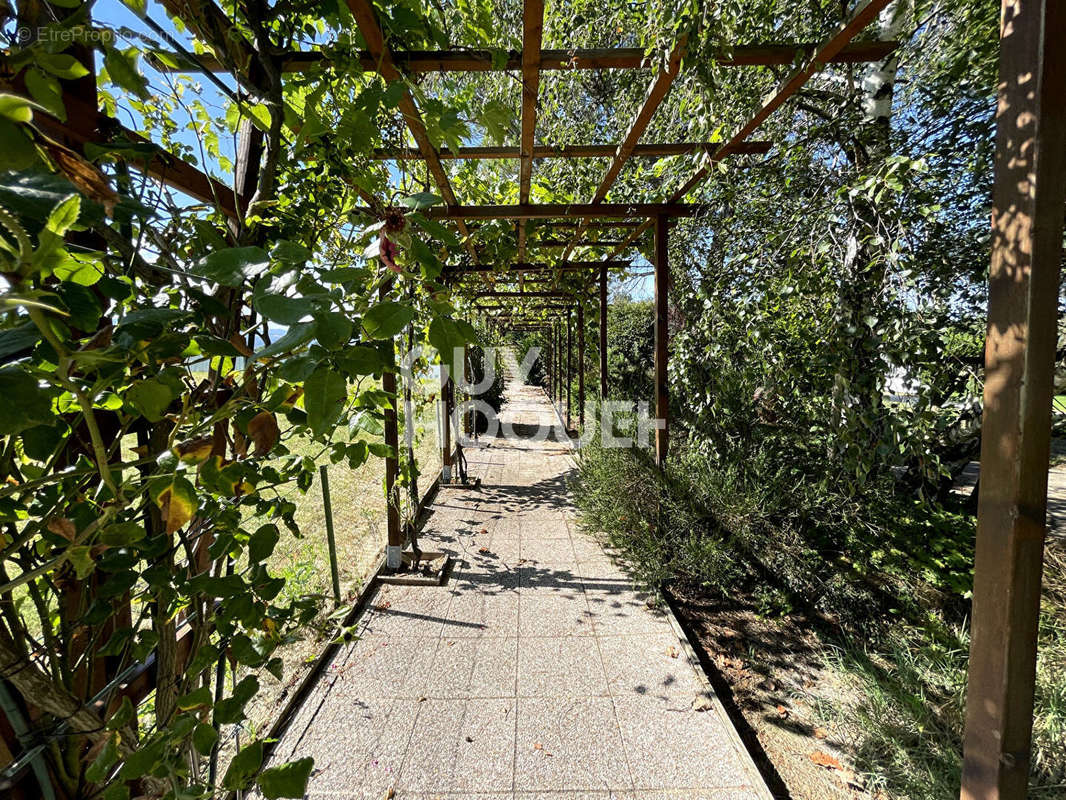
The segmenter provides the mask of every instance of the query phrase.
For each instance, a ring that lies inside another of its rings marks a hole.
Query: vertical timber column
[[[1066,5],[1058,0],[1004,0],[1002,7],[994,187],[979,498],[971,640],[961,797],[965,800],[1019,800],[1027,796],[1046,509],[1060,261],[1062,257],[1063,210],[1066,199],[1066,55]]]
[[[606,400],[607,396],[607,268],[604,266],[600,268],[599,281],[599,366],[600,396],[601,400]]]
[[[571,400],[572,368],[572,325],[571,318],[572,308],[568,308],[566,314],[566,362],[565,377],[566,383],[565,387],[566,413],[566,428],[568,432],[571,427]]]
[[[451,482],[452,477],[451,415],[452,411],[452,405],[451,398],[453,390],[453,385],[450,379],[450,372],[447,366],[445,357],[443,353],[440,368],[440,381],[441,385],[440,398],[442,411],[441,432],[442,470],[442,478],[445,483]]]
[[[584,320],[584,306],[580,303],[577,308],[578,342],[577,372],[578,384],[578,411],[579,429],[583,429],[585,422],[585,414],[584,410],[585,400],[585,343]]]
[[[668,302],[669,284],[668,239],[669,219],[663,214],[656,218],[655,230],[654,275],[655,313],[654,344],[655,415],[657,420],[662,420],[662,428],[657,426],[655,436],[656,464],[660,467],[664,466],[668,453],[669,431],[669,405],[667,375],[668,335]]]
[[[387,357],[388,361],[382,376],[382,389],[390,398],[390,407],[384,411],[384,442],[392,453],[385,460],[385,489],[387,504],[387,533],[386,566],[391,569],[398,569],[402,563],[401,555],[403,544],[403,534],[400,523],[399,494],[397,485],[398,467],[398,425],[396,408],[397,396],[397,385],[395,367],[395,344],[390,342]],[[385,299],[392,284],[392,280],[381,287],[379,298]]]

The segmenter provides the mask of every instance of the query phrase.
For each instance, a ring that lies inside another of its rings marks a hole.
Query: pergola
[[[668,241],[671,218],[697,216],[706,210],[685,200],[711,173],[715,163],[735,155],[765,153],[771,144],[750,137],[826,64],[884,60],[896,43],[853,41],[891,0],[869,0],[820,43],[736,44],[718,59],[722,66],[799,64],[724,142],[645,143],[640,141],[683,66],[687,41],[680,39],[662,64],[638,49],[543,50],[544,0],[524,1],[522,49],[500,58],[488,51],[403,52],[391,50],[370,0],[346,0],[367,48],[356,56],[363,67],[391,82],[416,73],[509,71],[521,74],[521,134],[518,146],[439,149],[432,142],[413,94],[405,89],[397,107],[416,146],[375,152],[374,158],[423,161],[445,204],[426,210],[427,216],[455,224],[469,260],[445,273],[460,291],[465,277],[488,274],[519,279],[567,272],[587,276],[598,284],[600,396],[606,397],[607,273],[627,265],[617,259],[647,231],[654,230],[655,338],[655,411],[667,426],[656,433],[656,460],[661,465],[668,457],[669,428],[667,299],[670,280]],[[1066,5],[1052,0],[1003,0],[995,192],[975,585],[962,795],[973,800],[1025,797],[1029,764],[1037,629],[1045,522],[1054,349],[1066,184],[1066,48]],[[639,69],[650,75],[646,98],[620,142],[553,148],[536,143],[538,86],[545,70]],[[547,289],[527,291],[521,283],[519,290],[473,290],[475,300],[507,299],[514,302],[476,305],[503,326],[546,333],[550,341],[547,363],[552,398],[569,392],[573,333],[583,362],[586,304],[593,296]],[[130,165],[196,199],[216,204],[229,218],[237,218],[251,196],[264,140],[253,128],[243,135],[236,165],[236,188],[226,186],[176,156],[125,156]],[[193,69],[235,71],[242,86],[256,88],[263,80],[252,43],[233,33],[227,14],[209,0],[161,0],[168,11],[204,42],[225,30],[227,47],[213,56],[181,54]],[[611,203],[606,198],[629,159],[703,153],[705,162],[685,183],[656,203]],[[143,143],[145,139],[98,110],[95,75],[66,84],[67,121],[41,116],[51,134],[75,145],[121,139]],[[531,176],[537,159],[610,158],[597,189],[584,204],[547,205],[530,203]],[[442,162],[454,159],[513,159],[519,162],[519,201],[513,205],[463,205]],[[530,243],[526,224],[519,224],[516,264],[481,264],[471,223],[490,220],[540,221],[560,238]],[[395,455],[386,460],[389,546],[404,545],[395,495],[398,465]],[[300,72],[328,57],[311,50],[275,56],[283,73]],[[613,248],[608,259],[598,262],[571,261],[572,249],[589,242]],[[152,678],[148,670],[128,680],[123,692],[143,697]],[[386,411],[385,440],[398,452],[397,416]],[[442,439],[446,472],[451,458],[451,433],[446,423]],[[536,262],[528,252],[538,246],[562,251]],[[578,408],[584,408],[584,370],[578,370]],[[396,392],[396,373],[385,372],[383,389]],[[381,208],[377,199],[359,189],[371,209]],[[589,238],[592,230],[609,231],[610,240]],[[454,389],[447,381],[443,387],[450,408]]]

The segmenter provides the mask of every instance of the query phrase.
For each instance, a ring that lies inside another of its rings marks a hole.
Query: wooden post
[[[571,313],[572,309],[568,308],[566,314],[566,358],[565,381],[566,416],[565,416],[567,432],[571,427],[571,405],[572,363],[572,332]]]
[[[668,335],[668,297],[669,285],[668,236],[669,218],[660,214],[655,221],[655,261],[654,265],[655,323],[654,337],[655,409],[656,418],[664,421],[664,427],[656,430],[656,464],[661,467],[665,464],[668,452],[669,430],[669,411],[667,373]]]
[[[452,478],[451,414],[452,410],[452,404],[451,399],[453,390],[446,361],[446,357],[443,353],[440,368],[440,378],[441,388],[440,399],[442,412],[441,433],[442,478],[445,483],[451,482]]]
[[[399,499],[396,482],[398,474],[398,424],[395,406],[397,401],[397,389],[394,346],[391,342],[388,348],[387,362],[382,377],[382,389],[389,397],[390,407],[384,411],[384,443],[392,452],[385,458],[385,476],[384,480],[387,508],[387,533],[386,566],[391,569],[398,569],[401,565],[401,555],[403,544],[403,533],[400,522]],[[391,282],[381,287],[380,296],[384,300],[392,283]]]
[[[585,347],[584,322],[584,315],[583,304],[577,305],[578,345],[577,369],[578,387],[578,411],[579,429],[583,429],[585,420],[584,412],[585,396],[585,387],[584,383],[585,373],[584,367]]]
[[[606,400],[608,380],[607,375],[607,269],[605,265],[600,268],[599,283],[599,362],[600,394],[601,400]]]
[[[1066,199],[1066,53],[1066,4],[1053,0],[1004,0],[1002,7],[994,190],[978,517],[971,642],[961,795],[964,800],[1020,800],[1027,795],[1046,508],[1060,260],[1062,256],[1063,210]]]

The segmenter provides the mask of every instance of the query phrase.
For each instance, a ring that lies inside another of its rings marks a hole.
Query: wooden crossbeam
[[[400,99],[398,106],[410,131],[445,202],[450,206],[457,206],[457,201],[446,172],[443,167],[410,90],[405,89]],[[370,0],[346,0],[379,73],[388,83],[403,78],[395,64]],[[456,217],[457,224],[471,258],[476,263],[477,255],[463,218]]]
[[[645,100],[619,146],[603,178],[592,199],[592,204],[598,204],[603,202],[621,170],[633,152],[662,102],[668,93],[679,71],[681,62],[687,43],[687,37],[683,36],[673,49],[664,67],[660,69],[647,94]],[[567,258],[572,250],[576,246],[588,220],[586,218],[577,228],[570,242],[563,251],[563,259]]]
[[[500,275],[520,274],[525,272],[556,271],[580,271],[597,270],[601,268],[614,269],[624,269],[630,266],[629,262],[624,260],[610,260],[606,261],[569,261],[553,263],[540,263],[518,262],[506,265],[501,270],[499,265],[483,264],[445,267],[444,275],[469,273],[474,274],[494,273]]]
[[[507,50],[505,58],[499,58],[499,51],[481,50],[455,50],[451,51],[397,51],[393,53],[393,64],[405,73],[476,72],[519,71],[523,66],[523,51]],[[540,51],[539,66],[540,71],[596,70],[609,69],[650,69],[656,65],[643,48],[601,48],[597,49],[546,49]],[[818,46],[808,43],[742,45],[720,48],[715,63],[727,67],[789,65],[814,53]],[[899,45],[894,41],[869,41],[849,44],[826,63],[860,63],[881,61],[889,56]],[[318,51],[290,52],[281,58],[284,72],[304,72],[317,70],[329,62],[329,56]],[[370,52],[361,52],[355,55],[364,71],[377,71],[380,65]],[[170,56],[181,66],[174,68],[159,63],[161,71],[192,71],[198,69],[198,65],[185,65],[180,57]],[[226,71],[217,60],[203,58],[203,66],[214,71]]]
[[[547,145],[534,146],[532,159],[558,159],[611,158],[616,156],[621,145],[615,144],[598,145],[573,145],[556,147]],[[637,144],[629,153],[630,158],[656,158],[703,153],[712,154],[720,148],[718,144],[690,142],[659,144]],[[437,152],[440,160],[471,160],[522,159],[523,148],[510,146],[477,146],[461,148],[455,152],[445,148]],[[424,157],[418,148],[377,148],[372,157],[377,160],[420,160]],[[733,154],[764,154],[772,148],[772,141],[750,141],[734,150]]]
[[[531,243],[536,246],[547,247],[567,247],[571,248],[575,247],[592,246],[597,246],[615,247],[623,243],[621,241],[609,240],[581,240],[577,241],[561,239],[547,239],[538,241]]]
[[[519,202],[524,204],[529,202],[532,168],[534,153],[537,101],[540,78],[540,64],[537,56],[540,52],[543,27],[544,0],[525,0],[523,7],[523,40],[520,163]],[[526,225],[518,224],[518,257],[520,261],[525,259],[526,241]]]
[[[259,89],[249,78],[249,69],[256,63],[257,55],[248,40],[235,29],[228,16],[221,8],[208,0],[160,0],[165,10],[172,16],[180,20],[196,38],[216,51],[216,59],[203,59],[204,67],[217,65],[217,71],[235,72],[245,85],[255,92]],[[183,62],[184,58],[178,55],[175,60]]]
[[[438,206],[425,209],[422,213],[430,218],[465,220],[585,218],[653,218],[661,214],[673,217],[690,217],[709,212],[710,206],[696,204],[664,203],[605,204],[532,204],[502,205]]]
[[[181,192],[201,202],[218,206],[221,211],[235,220],[244,212],[244,200],[236,196],[233,188],[212,177],[180,158],[160,148],[158,153],[151,157],[123,154],[126,162],[163,184]],[[42,113],[35,116],[35,120],[46,132],[54,137],[62,136],[83,144],[89,142],[105,145],[123,138],[134,144],[155,144],[144,136],[122,125],[118,120],[98,114],[98,128],[107,138],[92,135],[81,126],[62,121]],[[69,120],[89,119],[92,111],[88,103],[69,93],[63,97]]]
[[[562,291],[538,291],[526,292],[502,290],[485,290],[476,293],[473,298],[498,297],[529,298],[557,298],[574,299],[574,293]]]
[[[763,105],[721,148],[712,158],[710,163],[703,167],[668,199],[669,204],[680,202],[691,190],[704,181],[710,173],[714,163],[731,154],[776,110],[806,84],[808,80],[847,49],[851,40],[869,24],[891,0],[869,0],[814,50],[804,63],[789,75]],[[614,255],[618,254],[655,224],[654,219],[649,219],[631,233],[624,244],[614,251]]]

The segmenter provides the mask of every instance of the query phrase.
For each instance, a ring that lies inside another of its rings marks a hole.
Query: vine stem
[[[40,330],[42,335],[56,351],[60,362],[57,366],[56,373],[57,379],[64,388],[72,393],[77,399],[89,432],[94,455],[99,473],[115,499],[120,497],[108,462],[107,449],[103,441],[91,402],[88,396],[70,380],[66,373],[70,363],[69,351],[55,335],[47,318],[40,308],[29,307],[28,312],[31,319]]]

